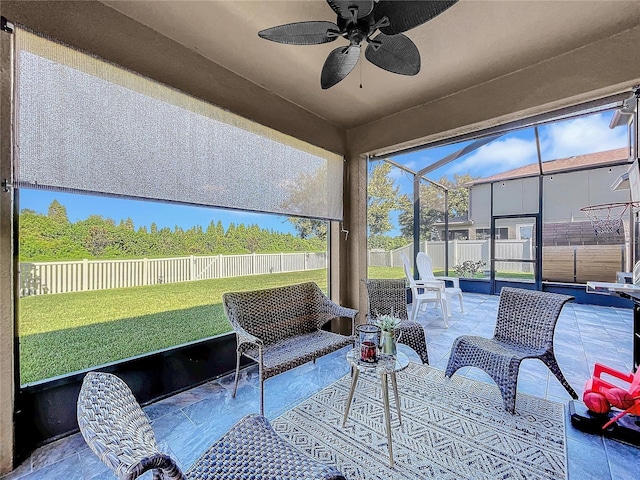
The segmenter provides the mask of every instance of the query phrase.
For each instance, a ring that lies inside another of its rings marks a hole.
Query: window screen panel
[[[254,123],[202,101],[143,77],[67,47],[19,30],[17,34],[18,56],[17,90],[18,110],[18,151],[16,173],[18,186],[103,194],[334,220],[342,220],[342,188],[343,162],[341,157]]]

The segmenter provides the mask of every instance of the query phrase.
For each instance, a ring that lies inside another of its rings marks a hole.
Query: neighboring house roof
[[[543,162],[543,172],[546,174],[583,169],[589,167],[626,163],[628,159],[628,147],[623,147],[616,149],[584,155],[575,156]],[[464,184],[468,187],[479,184],[511,179],[539,175],[540,172],[538,162],[524,166],[491,176],[474,180]]]
[[[468,214],[465,213],[464,215],[461,215],[449,218],[449,223],[462,223],[469,222]]]

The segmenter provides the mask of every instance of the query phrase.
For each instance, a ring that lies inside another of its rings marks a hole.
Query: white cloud
[[[602,114],[587,116],[552,124],[548,126],[540,128],[541,141],[543,160],[547,161],[595,152],[604,151],[627,146],[627,129],[620,127],[613,129],[608,128],[611,114]]]
[[[457,174],[462,175],[468,173],[475,177],[485,177],[535,162],[537,158],[535,141],[514,137],[509,138],[499,139],[481,147],[478,150],[452,165],[447,173],[448,175]]]
[[[620,127],[613,129],[608,128],[612,113],[607,112],[599,114],[586,116],[539,127],[540,139],[543,160],[548,161],[567,157],[619,148],[627,145],[627,129]],[[475,177],[486,177],[537,162],[537,152],[533,127],[519,132],[513,132],[486,145],[466,156],[429,174],[433,178],[439,178],[443,175],[452,178],[454,174],[464,175],[468,173]],[[446,152],[435,149],[441,156],[434,158],[433,152],[416,152],[407,157],[404,163],[410,169],[418,171],[440,159]],[[400,180],[403,175],[398,169],[392,169],[393,179]],[[460,148],[467,143],[459,143],[454,149]]]
[[[406,167],[416,172],[421,170],[427,166],[441,159],[432,155],[425,155],[423,154],[409,161],[405,165]]]
[[[389,175],[389,177],[395,181],[396,181],[404,177],[405,173],[401,169],[394,167],[390,170]]]

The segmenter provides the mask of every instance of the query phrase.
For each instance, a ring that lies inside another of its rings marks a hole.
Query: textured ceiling
[[[340,44],[348,44],[343,38],[324,45],[304,46],[283,45],[258,38],[257,31],[285,23],[309,20],[335,21],[335,14],[324,0],[275,1],[105,1],[104,4],[145,25],[273,93],[305,109],[339,127],[347,130],[448,96],[611,36],[636,26],[640,17],[640,1],[485,1],[463,0],[429,22],[406,33],[417,45],[421,54],[422,70],[416,77],[407,77],[386,72],[363,59],[345,80],[328,90],[320,89],[320,74],[326,55]]]

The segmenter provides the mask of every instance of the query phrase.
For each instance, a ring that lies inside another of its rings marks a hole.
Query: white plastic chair
[[[412,293],[412,305],[411,320],[415,321],[418,312],[421,307],[429,303],[439,304],[443,313],[444,328],[448,328],[448,313],[446,301],[443,295],[442,286],[437,282],[417,280],[413,277],[409,260],[403,253],[402,258],[405,274],[410,286]]]
[[[451,302],[452,298],[457,296],[458,298],[461,312],[464,313],[462,291],[459,285],[459,279],[456,277],[444,277],[446,276],[435,277],[433,273],[431,257],[423,252],[418,252],[416,260],[416,264],[421,281],[434,281],[441,282],[442,287],[447,306],[447,311],[450,318],[452,311]],[[446,287],[445,281],[451,281],[454,286],[452,287]]]

